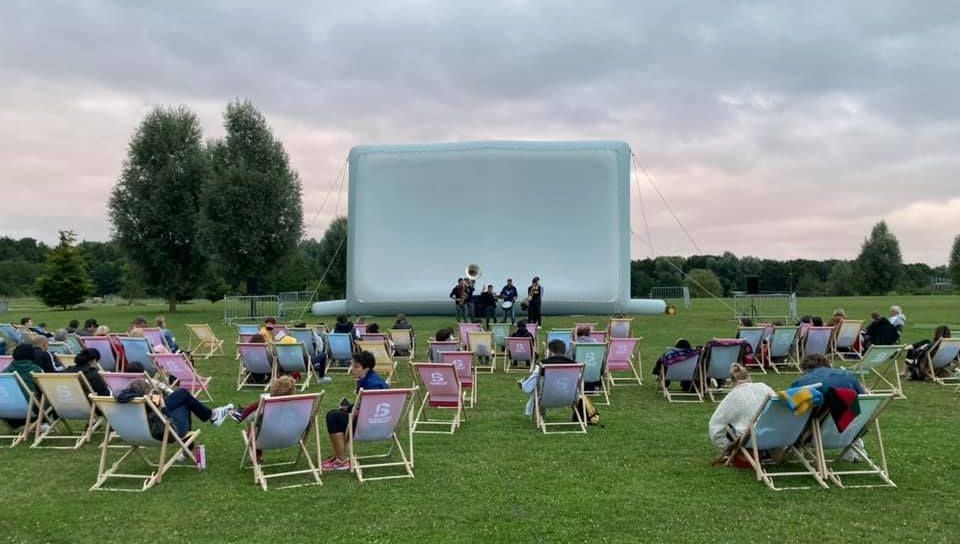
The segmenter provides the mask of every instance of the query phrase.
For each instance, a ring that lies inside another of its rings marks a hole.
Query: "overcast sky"
[[[60,2],[0,1],[0,235],[55,241],[57,229],[72,228],[85,240],[110,237],[105,202],[119,173],[129,138],[144,114],[156,104],[186,104],[200,115],[207,138],[220,137],[222,107],[233,97],[249,98],[264,112],[303,180],[306,234],[319,237],[335,213],[336,197],[319,209],[351,146],[362,144],[513,139],[615,139],[627,141],[703,252],[782,258],[853,258],[872,224],[885,218],[900,241],[905,260],[945,264],[953,237],[960,232],[960,2],[697,2],[557,1],[277,2]],[[645,179],[641,183],[655,254],[692,254],[695,250]],[[644,233],[636,185],[632,205],[634,230]],[[649,256],[647,245],[634,240],[633,256]]]

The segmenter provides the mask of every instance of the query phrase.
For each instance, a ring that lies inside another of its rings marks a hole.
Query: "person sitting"
[[[415,333],[412,325],[408,321],[406,315],[402,313],[397,315],[395,322],[392,327],[394,329],[405,330],[409,330],[410,334],[411,342],[415,342]],[[399,355],[409,355],[409,352],[404,352]]]
[[[148,327],[147,319],[143,316],[136,316],[132,322],[128,330],[138,329],[136,328],[142,329]]]
[[[827,358],[819,354],[807,354],[800,363],[801,372],[805,373],[791,384],[790,388],[805,386],[820,383],[823,389],[830,387],[853,389],[859,394],[866,392],[854,374],[844,369],[834,369]]]
[[[32,330],[36,333],[51,339],[55,335],[47,330],[47,325],[45,322],[41,322]]]
[[[65,330],[67,334],[77,334],[79,327],[79,322],[76,318],[69,321],[68,325]]]
[[[661,368],[665,365],[669,366],[671,361],[680,360],[684,360],[700,349],[695,349],[687,339],[683,338],[679,338],[673,348],[668,348],[655,363],[653,370],[653,375],[659,380],[661,372]],[[695,390],[693,381],[681,380],[681,389],[685,392],[692,392]],[[667,379],[664,383],[665,387],[670,387],[671,382]]]
[[[250,379],[252,383],[268,383],[272,375],[264,373],[254,373],[250,372]],[[266,338],[263,335],[258,333],[251,336],[248,343],[255,344],[267,344]],[[274,363],[272,350],[268,348],[267,351],[267,357],[271,365],[271,367]]]
[[[333,332],[336,333],[343,333],[350,334],[353,336],[355,327],[353,323],[349,320],[347,315],[342,314],[337,316],[336,321]]]
[[[291,376],[281,376],[274,380],[270,384],[267,393],[261,396],[264,398],[289,396],[296,393],[296,382]],[[231,410],[231,417],[237,422],[243,422],[257,411],[259,404],[259,400],[249,404],[241,410]]]
[[[161,381],[146,377],[133,380],[121,391],[116,395],[117,403],[127,403],[138,398],[144,397],[152,392],[160,393],[155,400],[162,413],[167,416],[178,436],[183,437],[192,429],[191,413],[202,421],[209,422],[215,427],[220,427],[234,408],[233,404],[228,404],[211,409],[202,403],[187,390],[180,388],[174,388]],[[159,437],[153,433],[153,439],[162,440],[162,432]],[[150,425],[151,433],[160,426]],[[147,413],[149,420],[153,414],[149,409]]]
[[[549,342],[547,346],[549,356],[542,360],[540,364],[533,367],[529,377],[518,382],[521,390],[529,396],[525,409],[525,416],[533,416],[534,401],[533,396],[536,391],[536,387],[539,380],[544,374],[543,366],[553,364],[571,364],[575,362],[565,354],[567,347],[563,340],[555,339]]]
[[[732,366],[731,377],[733,384],[732,388],[720,403],[711,417],[708,426],[709,438],[718,449],[724,450],[741,435],[746,431],[760,407],[765,403],[767,397],[775,395],[774,389],[763,383],[752,383],[750,374],[745,367],[737,363]]]
[[[86,320],[85,319],[84,328],[76,331],[77,336],[92,336],[96,335],[99,325],[96,319],[91,318]]]
[[[346,432],[349,424],[355,418],[352,414],[353,406],[344,399],[338,408],[328,411],[326,415],[326,423],[333,453],[331,457],[323,461],[322,466],[323,471],[346,471],[352,468],[346,452],[347,440]],[[375,370],[375,357],[370,352],[362,351],[353,355],[350,373],[356,381],[356,391],[365,390],[377,390],[388,389],[389,385]]]
[[[325,353],[320,353],[316,354],[312,357],[305,351],[303,355],[304,363],[308,365],[312,365],[320,383],[331,383],[332,379],[326,375],[326,363],[327,359]],[[292,335],[284,335],[275,343],[280,344],[296,344],[300,343],[298,339]],[[294,372],[293,376],[295,380],[299,380],[300,377],[298,372]]]
[[[275,336],[274,330],[277,326],[277,322],[275,318],[269,317],[264,320],[263,326],[260,328],[259,333],[265,340],[268,343],[272,343],[277,339]]]
[[[40,335],[34,337],[33,341],[34,353],[34,361],[36,365],[43,369],[43,372],[52,373],[63,372],[65,367],[56,355],[49,352],[49,341],[47,337]]]
[[[33,344],[20,344],[14,350],[12,355],[13,361],[1,372],[6,373],[16,373],[23,381],[29,391],[35,395],[37,392],[37,387],[35,382],[31,373],[42,373],[43,369],[36,365],[35,360],[35,352]],[[16,429],[22,427],[27,422],[23,419],[4,419],[11,428]]]
[[[925,364],[927,356],[932,356],[936,354],[937,343],[943,338],[951,338],[951,329],[946,325],[939,325],[934,331],[933,340],[925,339],[912,344],[905,357],[906,372],[910,380],[917,381],[923,381],[928,377]],[[946,367],[940,371],[946,373],[951,372],[949,367]]]
[[[743,317],[739,319],[740,323],[740,326],[745,327],[753,327],[754,323],[752,319],[748,317]]]
[[[527,328],[527,321],[522,319],[517,322],[517,328],[510,337],[527,337],[532,338],[533,336],[531,332]]]
[[[449,342],[453,337],[453,331],[449,328],[440,328],[435,334],[435,342]],[[431,347],[428,354],[428,359],[433,362],[440,362],[440,357],[437,352]]]
[[[890,307],[889,322],[896,328],[898,332],[901,332],[905,324],[907,319],[900,306],[898,305],[894,305]]]
[[[149,338],[146,343],[150,344],[150,349],[151,353],[160,354],[168,354],[172,352],[162,343],[154,344],[150,343]],[[128,332],[128,337],[135,338],[146,338],[145,332],[143,328],[133,328]]]
[[[74,366],[66,370],[68,372],[73,372],[82,374],[92,390],[87,392],[102,396],[111,396],[110,390],[99,371],[98,365],[100,358],[100,354],[98,350],[93,348],[85,348],[75,356],[74,362]]]
[[[900,333],[894,325],[886,318],[882,316],[877,312],[871,313],[871,322],[865,329],[865,346],[874,345],[896,345],[899,340]]]
[[[104,325],[99,325],[95,330],[93,336],[107,336],[111,334],[111,330],[108,326]]]
[[[598,343],[596,339],[591,336],[591,329],[587,326],[583,326],[576,329],[573,340],[567,348],[567,356],[571,358],[575,356],[575,345],[578,343]]]
[[[821,316],[813,316],[811,319],[811,323],[813,327],[822,327],[824,326],[824,322]]]
[[[53,338],[54,342],[66,342],[69,333],[66,328],[62,328],[55,331]]]
[[[157,316],[155,320],[156,327],[159,328],[163,336],[167,346],[172,353],[176,353],[180,352],[180,348],[171,330],[167,328],[167,325],[164,316]]]

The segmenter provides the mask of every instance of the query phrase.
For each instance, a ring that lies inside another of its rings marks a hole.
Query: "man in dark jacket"
[[[34,363],[41,368],[43,372],[49,373],[62,372],[66,369],[55,354],[49,352],[49,340],[43,336],[38,336],[33,339],[34,355]]]
[[[101,396],[110,396],[111,392],[96,366],[100,359],[100,355],[98,350],[91,348],[86,348],[76,355],[75,360],[75,366],[66,371],[71,372],[82,373],[94,394]]]
[[[875,311],[872,315],[873,321],[865,328],[865,334],[870,345],[895,345],[899,342],[900,332],[887,318],[882,316]]]
[[[34,347],[29,344],[22,344],[17,346],[13,353],[13,360],[2,373],[14,373],[18,374],[31,393],[36,394],[37,390],[36,384],[31,373],[41,373],[44,371],[34,363]],[[25,420],[17,419],[4,419],[14,429],[21,427],[25,424]]]

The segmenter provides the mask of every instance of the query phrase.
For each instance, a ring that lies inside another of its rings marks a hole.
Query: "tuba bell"
[[[480,278],[482,274],[480,266],[476,264],[468,264],[465,269],[465,275],[467,279],[472,280],[476,280]]]

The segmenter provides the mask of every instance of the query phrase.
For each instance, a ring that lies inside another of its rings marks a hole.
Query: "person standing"
[[[543,290],[539,277],[535,277],[532,279],[532,283],[528,288],[528,322],[542,325],[542,318],[541,309]]]
[[[488,330],[492,318],[496,322],[496,313],[497,297],[493,290],[493,285],[491,284],[478,296],[478,317],[485,319],[485,326]]]
[[[511,325],[516,323],[516,300],[518,296],[518,292],[512,281],[509,277],[505,286],[501,290],[499,297],[503,302],[509,302],[511,307],[503,309],[503,323],[506,323],[508,315],[509,316]]]
[[[455,305],[457,322],[466,322],[466,304],[467,292],[465,283],[463,278],[458,278],[457,284],[453,288],[448,297],[454,300]]]
[[[478,295],[475,294],[475,280],[471,279],[467,279],[465,283],[466,291],[466,314],[467,318],[466,321],[472,323],[475,318],[479,318],[480,316],[476,310],[476,306]]]

